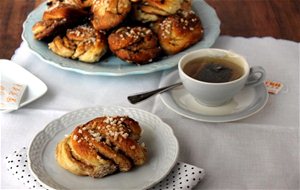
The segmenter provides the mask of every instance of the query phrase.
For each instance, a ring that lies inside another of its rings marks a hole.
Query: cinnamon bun
[[[50,38],[56,35],[63,33],[69,28],[71,28],[83,22],[87,19],[89,14],[85,11],[78,7],[73,5],[59,3],[52,6],[43,13],[43,17],[42,20],[35,23],[32,29],[35,38],[39,40]]]
[[[61,37],[62,36],[56,36],[53,41],[49,45],[49,49],[55,53],[63,57],[75,59],[85,62],[90,63],[94,63],[100,60],[101,57],[106,53],[107,49],[107,41],[104,33],[100,31],[97,31],[92,27],[88,25],[81,25],[72,29],[68,29],[65,36]]]
[[[151,29],[144,27],[121,27],[115,31],[110,34],[108,38],[108,42],[110,50],[118,57],[123,60],[131,63],[132,62],[138,64],[145,64],[153,61],[160,53],[161,49],[159,46],[158,41],[156,36]]]
[[[155,23],[152,28],[156,32],[158,36],[159,42],[164,52],[170,55],[175,54],[191,46],[203,38],[203,29],[199,17],[192,11],[179,11],[175,14],[167,17]]]
[[[168,16],[174,14],[178,11],[182,10],[186,11],[190,11],[191,9],[191,0],[170,0],[166,1],[148,0],[144,0],[139,3],[133,4],[133,19],[140,21],[144,23],[156,21],[165,16]]]
[[[59,165],[65,169],[77,175],[85,175],[95,177],[103,177],[107,175],[112,174],[118,171],[127,172],[133,168],[131,167],[143,165],[146,161],[146,149],[139,141],[141,134],[141,128],[137,122],[127,116],[106,116],[104,117],[99,117],[92,120],[83,125],[76,127],[70,135],[66,137],[60,142],[58,144],[56,148],[56,159]]]
[[[91,11],[93,15],[91,20],[92,24],[96,30],[107,30],[112,28],[116,26],[122,22],[130,11],[131,9],[131,1],[129,0],[94,0],[94,3],[92,4]]]

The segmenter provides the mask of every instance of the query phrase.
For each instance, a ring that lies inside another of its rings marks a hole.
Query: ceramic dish
[[[27,85],[27,87],[23,95],[20,103],[20,107],[22,107],[34,101],[39,98],[45,94],[47,90],[47,86],[38,78],[28,71],[19,65],[13,62],[8,60],[0,59],[0,74],[1,78],[6,78],[19,83]],[[0,113],[6,113],[14,111],[15,110],[0,110]]]
[[[135,74],[142,74],[171,68],[177,65],[179,58],[187,52],[195,50],[200,48],[204,48],[211,47],[219,35],[220,33],[220,21],[214,9],[208,5],[205,1],[194,1],[193,6],[193,10],[198,14],[201,19],[202,24],[204,28],[204,38],[199,42],[193,46],[182,52],[172,56],[166,57],[159,61],[150,64],[138,66],[124,62],[114,56],[111,56],[101,60],[99,63],[93,64],[89,64],[78,61],[65,58],[59,56],[50,51],[46,43],[33,39],[32,27],[37,21],[41,20],[43,13],[46,8],[46,2],[42,4],[30,13],[23,25],[23,29],[22,38],[27,44],[30,49],[43,60],[48,63],[62,69],[73,71],[83,74],[94,75],[119,76]]]
[[[262,84],[254,87],[247,87],[243,89],[234,97],[232,101],[224,105],[216,107],[208,107],[200,104],[185,90],[183,86],[178,87],[168,92],[166,92],[160,95],[161,99],[166,106],[175,112],[181,115],[191,119],[208,122],[227,122],[239,120],[246,118],[260,111],[266,104],[268,100],[268,93],[263,83]],[[178,72],[174,71],[168,75],[162,83],[161,86],[166,86],[180,80],[179,79]]]
[[[39,133],[35,136],[30,146],[28,154],[29,158],[29,168],[39,181],[39,182],[47,187],[57,189],[141,189],[145,189],[150,187],[164,178],[172,168],[176,162],[179,149],[177,140],[173,133],[172,129],[159,118],[151,113],[137,109],[132,108],[114,107],[95,107],[91,108],[87,108],[68,113],[60,118],[51,122]],[[141,142],[145,142],[148,153],[148,161],[144,166],[137,167],[130,171],[125,173],[119,173],[99,179],[89,177],[77,176],[63,169],[56,163],[55,156],[55,148],[57,144],[65,135],[70,133],[76,126],[96,117],[104,115],[127,115],[138,121],[142,128],[143,132]]]

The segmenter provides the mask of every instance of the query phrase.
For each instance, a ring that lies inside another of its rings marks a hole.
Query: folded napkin
[[[154,186],[150,188],[154,190],[171,189],[192,189],[198,182],[202,180],[205,174],[204,170],[195,166],[181,162],[177,162],[173,169],[171,171],[166,177],[166,178],[158,183]],[[29,189],[48,189],[38,182],[38,181],[31,173],[28,166],[27,151],[26,147],[25,147],[18,151],[14,151],[14,153],[10,155],[5,157],[5,160],[7,164],[7,170],[20,181]]]

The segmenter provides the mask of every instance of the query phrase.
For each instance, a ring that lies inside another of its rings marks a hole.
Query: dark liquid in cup
[[[212,58],[208,57],[203,57],[205,58],[200,58],[192,60],[183,67],[183,71],[188,75],[193,78],[200,81],[215,83],[220,83],[232,81],[237,79],[241,77],[244,73],[244,69],[240,66],[237,64],[225,59]]]

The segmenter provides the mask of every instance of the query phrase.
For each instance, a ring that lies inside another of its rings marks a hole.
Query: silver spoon
[[[182,82],[178,82],[180,83],[177,83],[164,87],[154,90],[146,92],[144,92],[132,95],[127,97],[127,99],[128,99],[130,103],[134,104],[144,100],[156,94],[162,93],[172,89],[178,86],[182,85]]]

